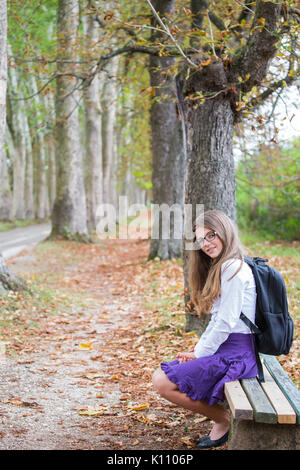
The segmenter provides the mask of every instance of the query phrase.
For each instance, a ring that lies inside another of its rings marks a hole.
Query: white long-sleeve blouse
[[[206,329],[200,338],[194,349],[194,353],[197,358],[213,355],[219,347],[228,337],[232,333],[252,334],[250,330],[240,318],[241,311],[255,324],[256,289],[254,278],[250,267],[244,262],[239,272],[230,280],[231,276],[236,272],[240,265],[241,261],[237,259],[231,259],[223,263],[221,273],[221,292],[220,296],[214,303],[211,312],[211,319]]]

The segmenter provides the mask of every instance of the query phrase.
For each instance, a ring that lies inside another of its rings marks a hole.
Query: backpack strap
[[[261,333],[260,329],[252,322],[249,319],[249,318],[244,315],[242,311],[239,318],[248,326],[250,330],[253,334],[257,334]]]
[[[256,361],[258,370],[258,380],[261,382],[265,382],[262,365],[258,351],[256,341],[255,341],[254,341]],[[261,333],[260,329],[253,323],[241,312],[240,317],[241,320],[248,326],[250,330],[254,335],[254,339],[255,340],[255,334]]]

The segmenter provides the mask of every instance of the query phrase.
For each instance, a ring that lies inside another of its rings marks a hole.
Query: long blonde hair
[[[191,300],[200,316],[201,313],[209,313],[215,300],[221,295],[221,269],[224,262],[232,258],[241,260],[240,266],[231,278],[235,276],[242,267],[243,259],[243,254],[235,225],[228,216],[221,211],[217,210],[209,210],[200,215],[196,220],[193,229],[194,234],[199,227],[205,227],[210,230],[215,231],[222,242],[223,246],[221,253],[217,258],[213,259],[204,253],[201,249],[190,251],[189,274],[189,283]],[[193,240],[196,241],[196,234]]]

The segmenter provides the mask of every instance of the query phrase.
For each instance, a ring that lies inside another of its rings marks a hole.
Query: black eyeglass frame
[[[195,235],[195,242],[194,242],[197,247],[198,244],[199,249],[201,249],[204,243],[204,241],[211,242],[214,240],[217,234],[217,232],[215,231],[209,231],[200,241],[198,240],[197,239]],[[206,237],[211,234],[213,234],[213,238],[210,240],[209,241]]]

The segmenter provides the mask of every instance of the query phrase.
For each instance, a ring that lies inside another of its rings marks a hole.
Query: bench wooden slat
[[[267,369],[264,364],[263,369],[265,381],[261,383],[261,386],[268,397],[273,407],[277,414],[278,419],[278,423],[295,424],[296,422],[296,414],[294,410],[289,402]]]
[[[276,357],[267,355],[261,355],[263,359],[263,362],[266,366],[268,370],[292,406],[296,414],[297,418],[297,424],[300,424],[300,392],[296,386],[289,377],[288,375],[281,366]]]
[[[246,379],[241,380],[242,386],[253,408],[254,414],[254,419],[256,422],[267,423],[277,423],[277,415],[268,399],[256,378]]]
[[[225,389],[224,387],[225,394],[233,416],[236,420],[237,419],[253,420],[253,410],[251,405],[238,379],[236,381],[225,383]]]

